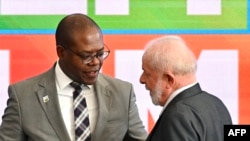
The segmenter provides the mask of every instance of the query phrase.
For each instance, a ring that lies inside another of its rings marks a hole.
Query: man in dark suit
[[[146,89],[150,91],[150,95],[154,104],[159,105],[163,107],[162,111],[154,127],[148,137],[146,141],[223,141],[224,133],[224,125],[232,123],[231,117],[226,107],[219,98],[202,90],[195,76],[197,66],[195,56],[180,37],[176,36],[164,36],[148,42],[142,58],[142,66],[143,72],[140,78],[140,82],[145,85]]]
[[[133,88],[130,83],[99,73],[104,60],[108,57],[110,51],[103,41],[103,35],[100,28],[92,19],[85,15],[81,14],[73,14],[67,16],[61,20],[56,30],[56,50],[59,58],[51,69],[44,73],[26,80],[10,85],[8,89],[9,97],[0,128],[0,141],[75,141],[74,119],[72,99],[74,89],[70,84],[72,81],[86,85],[87,88],[81,93],[85,98],[87,103],[92,141],[119,141],[126,140],[130,141],[135,140],[142,141],[146,139],[147,133],[140,118],[136,104],[136,100]]]

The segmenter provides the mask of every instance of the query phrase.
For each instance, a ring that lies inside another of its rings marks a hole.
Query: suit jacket
[[[0,127],[0,141],[70,141],[70,138],[63,120],[61,110],[60,110],[58,97],[55,80],[55,70],[53,66],[49,71],[35,77],[17,83],[9,86],[8,90],[9,96],[7,103],[7,107],[3,116],[2,124]],[[101,74],[99,74],[96,84],[94,84],[95,91],[97,95],[97,99],[99,106],[98,117],[94,133],[92,133],[92,141],[113,141],[132,140],[145,140],[147,136],[147,133],[139,116],[137,107],[135,102],[136,100],[133,88],[130,83]],[[44,102],[43,97],[47,96],[49,97],[49,102]]]
[[[224,141],[223,136],[224,138],[224,125],[228,124],[232,124],[231,117],[227,109],[220,99],[204,91],[202,91],[199,84],[197,84],[192,87],[185,90],[175,97],[164,110],[147,139],[147,141]]]

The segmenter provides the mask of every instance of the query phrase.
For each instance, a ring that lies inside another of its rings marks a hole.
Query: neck
[[[176,89],[178,89],[185,86],[196,82],[197,81],[195,75],[191,74],[187,74],[189,75],[181,75],[176,77]]]

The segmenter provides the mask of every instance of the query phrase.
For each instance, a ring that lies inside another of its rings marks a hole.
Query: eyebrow
[[[89,51],[83,51],[85,50],[78,52],[80,53],[84,53],[91,54],[105,50],[104,49],[104,47],[100,49],[95,52]]]

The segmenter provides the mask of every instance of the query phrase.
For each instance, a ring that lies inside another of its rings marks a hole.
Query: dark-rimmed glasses
[[[102,51],[98,52],[93,55],[81,55],[76,52],[70,48],[64,47],[66,46],[60,45],[62,46],[66,49],[67,49],[72,52],[72,53],[76,55],[82,59],[82,63],[85,64],[87,64],[93,61],[95,57],[101,61],[105,60],[108,56],[110,53],[110,51],[107,45],[103,45],[105,46],[103,47],[107,49],[107,51]]]

